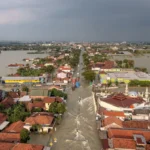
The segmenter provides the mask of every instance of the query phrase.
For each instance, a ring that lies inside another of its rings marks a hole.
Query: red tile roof
[[[16,144],[10,143],[8,143],[0,142],[0,150],[11,150],[14,146]]]
[[[20,133],[0,133],[0,141],[7,142],[19,142],[20,140]]]
[[[5,114],[1,113],[0,114],[0,124],[4,122],[5,120],[6,122],[7,116]]]
[[[147,144],[146,146],[146,150],[150,150],[150,144]]]
[[[142,130],[138,129],[140,130],[125,129],[121,129],[117,128],[119,129],[109,128],[108,131],[108,137],[111,138],[124,138],[133,139],[133,135],[135,134],[139,135],[143,135],[145,137],[146,141],[150,141],[150,131],[148,130],[144,130],[140,129]]]
[[[119,111],[121,112],[117,111],[110,111],[104,110],[103,113],[104,116],[112,116],[121,117],[125,117],[124,112]]]
[[[109,96],[106,98],[101,99],[101,101],[103,101],[107,103],[111,104],[118,107],[130,108],[131,105],[136,103],[140,104],[144,102],[145,102],[141,97],[137,97],[135,98],[127,96],[121,93],[117,93],[119,94],[114,94]]]
[[[148,121],[142,121],[133,120],[129,121],[123,121],[122,124],[123,122],[123,127],[126,128],[135,128],[144,129],[148,129],[149,125],[150,127],[150,122]]]
[[[19,98],[18,92],[14,92],[10,91],[9,93],[8,91],[8,95],[13,98]]]
[[[15,122],[8,126],[4,131],[5,132],[13,132],[20,133],[23,128],[23,127],[25,123],[21,121],[16,121],[18,122]]]
[[[51,103],[55,102],[56,98],[54,97],[45,97],[43,100],[44,103]]]
[[[114,67],[114,61],[106,61],[104,62],[99,62],[95,63],[93,67],[98,67],[102,69],[110,69]]]
[[[136,142],[132,139],[118,138],[113,138],[112,140],[113,144],[113,148],[117,148],[128,149],[136,149]]]
[[[45,109],[45,105],[43,101],[33,101],[33,103],[31,102],[27,103],[26,108],[30,111],[34,108],[38,108]]]
[[[109,117],[105,118],[102,122],[103,122],[103,126],[107,126],[113,124],[114,123],[121,127],[122,127],[122,121],[119,119],[115,117]]]
[[[63,99],[60,97],[56,97],[56,102],[60,102],[59,103],[63,102]]]
[[[54,117],[46,115],[35,115],[37,116],[32,116],[27,118],[25,121],[26,124],[31,124],[29,125],[37,124],[46,125],[44,124],[51,125],[52,124]]]
[[[44,146],[42,145],[35,145],[29,144],[19,143],[15,145],[12,149],[13,150],[43,150],[44,148]]]
[[[14,102],[13,98],[9,97],[6,98],[0,103],[3,104],[5,108],[8,108],[12,106],[13,104],[14,106]]]

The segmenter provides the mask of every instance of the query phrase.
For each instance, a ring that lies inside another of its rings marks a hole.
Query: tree
[[[59,114],[63,114],[66,110],[65,104],[61,103],[58,103],[57,106],[57,111]]]
[[[56,102],[55,102],[51,104],[49,108],[49,112],[56,114],[56,113],[61,114],[63,114],[66,110],[65,104]]]
[[[14,105],[10,108],[6,110],[6,111],[8,118],[8,122],[9,120],[12,124],[12,122],[16,122],[20,120],[24,121],[26,117],[27,117],[31,114],[30,113],[25,111],[25,106],[22,104],[16,104]]]
[[[3,104],[0,104],[0,112],[3,112],[4,110],[5,109]]]
[[[118,80],[115,81],[116,86],[118,86],[119,82],[118,84]]]
[[[27,86],[23,86],[22,88],[22,92],[23,91],[27,92],[28,95],[29,89]]]
[[[107,84],[109,88],[112,84],[111,79]]]
[[[26,129],[22,129],[20,133],[21,142],[26,143],[30,138],[29,134],[30,136],[30,134],[28,130]]]
[[[57,96],[60,97],[64,97],[62,98],[67,99],[67,94],[61,91],[54,88],[55,89],[53,89],[49,91],[51,97],[52,96],[57,97]]]
[[[84,75],[85,80],[89,81],[93,81],[95,79],[96,73],[95,72],[91,70],[88,70],[82,73],[83,77]]]
[[[36,132],[40,130],[41,128],[42,130],[42,126],[39,124],[33,124],[31,128],[31,131]]]

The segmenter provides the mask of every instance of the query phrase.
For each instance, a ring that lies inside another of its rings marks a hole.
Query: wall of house
[[[126,108],[114,106],[110,104],[100,100],[99,98],[99,104],[100,106],[105,108],[108,109],[115,111],[131,111],[134,109],[130,108]],[[125,115],[131,114],[130,113],[130,112],[126,112]]]
[[[26,130],[30,131],[31,126],[29,125],[24,125],[23,128],[28,129]]]
[[[51,103],[45,103],[45,109],[48,110],[49,110],[49,105],[50,107]]]

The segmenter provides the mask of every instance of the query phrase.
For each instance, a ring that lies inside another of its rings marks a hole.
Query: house
[[[121,120],[115,117],[108,117],[101,120],[101,125],[100,130],[106,130],[110,128],[122,128],[123,127],[122,122]]]
[[[11,97],[7,97],[2,101],[1,101],[0,105],[1,104],[6,108],[8,108],[15,104],[15,102],[13,98]]]
[[[12,149],[15,145],[16,144],[12,143],[0,142],[0,150],[12,150]]]
[[[26,102],[31,102],[31,99],[29,95],[25,95],[25,96],[19,98],[18,101],[21,102],[25,103]]]
[[[124,115],[132,115],[132,114],[134,107],[138,106],[138,105],[143,103],[145,102],[143,98],[131,93],[127,95],[125,95],[122,93],[116,93],[109,95],[105,98],[99,98],[99,105],[102,107],[106,108],[110,110],[117,111],[122,111],[126,114]]]
[[[149,120],[149,116],[150,110],[149,108],[145,108],[141,109],[134,109],[133,113],[132,114],[132,120],[142,120],[140,121],[145,120]]]
[[[67,77],[67,73],[63,72],[59,72],[58,74],[57,72],[57,78],[61,78],[62,79]]]
[[[14,150],[44,150],[44,146],[43,145],[39,145],[27,144],[22,143],[19,143],[15,144],[15,146],[11,149]]]
[[[95,71],[104,71],[109,72],[107,71],[112,71],[115,66],[115,65],[114,61],[107,61],[103,62],[98,62],[92,65],[92,70]]]
[[[23,128],[23,127],[25,124],[25,123],[21,121],[16,121],[18,122],[15,122],[11,124],[6,128],[5,128],[3,132],[4,132],[7,133],[5,132],[12,133],[20,133]]]
[[[72,68],[68,65],[67,64],[63,66],[60,66],[58,70],[62,71],[68,73],[66,72],[71,72],[72,70]]]
[[[4,133],[0,132],[0,142],[8,142],[13,143],[20,142],[21,138],[20,140],[20,133]]]
[[[59,86],[53,85],[51,85],[48,90],[56,89],[62,91],[64,90]]]
[[[71,79],[67,78],[55,78],[54,80],[53,78],[53,83],[61,83],[68,84]]]
[[[147,150],[146,147],[149,147],[149,144],[148,144],[150,140],[150,132],[149,130],[139,129],[136,130],[132,129],[118,129],[110,128],[112,129],[108,129],[108,137],[111,144],[110,143],[111,147],[111,148],[118,149],[122,149],[120,148],[124,149],[137,150]]]
[[[9,123],[9,122],[5,120],[7,120],[7,116],[5,114],[1,113],[0,114],[0,131],[4,129]]]
[[[32,103],[28,103],[27,105],[27,109],[31,111],[33,107],[34,108],[40,108],[44,110],[48,110],[50,106],[53,102],[58,102],[62,103],[63,101],[64,100],[60,97],[55,97],[41,96],[32,96],[30,97],[34,100],[33,101]],[[36,99],[41,99],[41,101],[36,101]]]
[[[45,110],[45,106],[43,101],[32,101],[34,102],[30,102],[26,104],[26,106],[27,110],[32,111],[33,109],[40,108],[42,110],[40,111]]]
[[[100,117],[104,118],[111,117],[115,117],[120,119],[123,120],[125,119],[125,115],[123,111],[112,111],[105,110],[101,111],[100,115],[99,113]]]
[[[45,109],[48,110],[49,110],[50,105],[54,102],[56,101],[56,97],[45,97],[43,100],[43,101],[45,105]]]
[[[131,120],[129,121],[124,121],[122,122],[123,128],[130,128],[135,129],[133,128],[138,129],[150,129],[150,122],[145,120]]]
[[[15,143],[17,144],[13,143],[0,142],[0,150],[49,150],[52,148],[41,145],[28,144],[22,143]]]
[[[34,114],[27,118],[26,117],[24,128],[25,128],[29,131],[31,131],[32,125],[37,125],[35,124],[41,125],[41,129],[39,129],[39,132],[47,132],[47,133],[51,131],[49,130],[52,130],[55,123],[54,118],[51,114],[47,113],[34,113]]]

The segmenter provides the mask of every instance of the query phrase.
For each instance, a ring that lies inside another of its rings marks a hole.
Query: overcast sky
[[[5,40],[34,41],[41,40],[74,41],[150,41],[150,0],[2,0],[0,4],[0,40]]]

